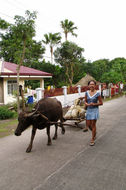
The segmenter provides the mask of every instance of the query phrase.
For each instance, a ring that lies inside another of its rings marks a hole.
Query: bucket
[[[28,103],[31,104],[33,103],[33,96],[28,96]]]

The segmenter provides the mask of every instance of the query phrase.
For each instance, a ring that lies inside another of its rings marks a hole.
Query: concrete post
[[[81,85],[76,86],[78,87],[78,91],[80,97],[81,94]]]
[[[63,87],[64,100],[64,106],[68,105],[67,104],[67,86],[63,86],[62,89]]]
[[[37,103],[40,99],[44,98],[44,88],[38,88],[37,87],[36,92],[37,98],[36,96],[37,99]]]

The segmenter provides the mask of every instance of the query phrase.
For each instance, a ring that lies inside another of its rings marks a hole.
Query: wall
[[[3,78],[0,78],[0,104],[3,104],[4,102],[4,98],[3,85]]]
[[[14,78],[10,78],[12,79],[6,78],[4,78],[3,83],[4,99],[3,102],[4,100],[4,104],[9,104],[7,103],[15,102],[16,101],[16,97],[13,95],[8,95],[7,90],[7,81],[10,80],[17,80]],[[20,85],[24,86],[24,79],[20,79]]]
[[[85,96],[85,92],[81,92],[83,93],[78,94],[80,93],[71,94],[67,94],[66,97],[64,95],[51,97],[54,98],[54,97],[57,98],[61,103],[63,108],[64,107],[65,107],[73,105],[75,99],[76,99],[80,97],[84,97]]]

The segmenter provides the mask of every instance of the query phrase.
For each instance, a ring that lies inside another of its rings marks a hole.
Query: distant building
[[[16,89],[17,91],[17,64],[12,63],[8,62],[0,61],[0,104],[6,104],[13,101],[14,99],[13,93]],[[24,84],[25,80],[39,80],[40,82],[40,88],[44,88],[44,79],[48,78],[52,78],[52,75],[53,74],[42,71],[41,71],[31,68],[23,66],[21,66],[20,69],[20,84],[24,89]]]

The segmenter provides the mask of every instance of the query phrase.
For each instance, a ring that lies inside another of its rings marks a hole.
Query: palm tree
[[[73,34],[72,35],[77,37],[77,33],[76,35],[73,31],[78,28],[76,27],[75,27],[73,22],[72,21],[68,21],[68,19],[63,20],[65,21],[61,21],[61,26],[65,35],[65,40],[67,41],[68,32],[69,33]]]
[[[58,45],[61,41],[61,38],[60,33],[53,33],[55,34],[50,33],[49,34],[45,34],[45,36],[44,34],[45,40],[41,40],[44,41],[42,42],[49,45],[50,46],[51,60],[52,65],[53,63],[53,50],[54,46]]]

